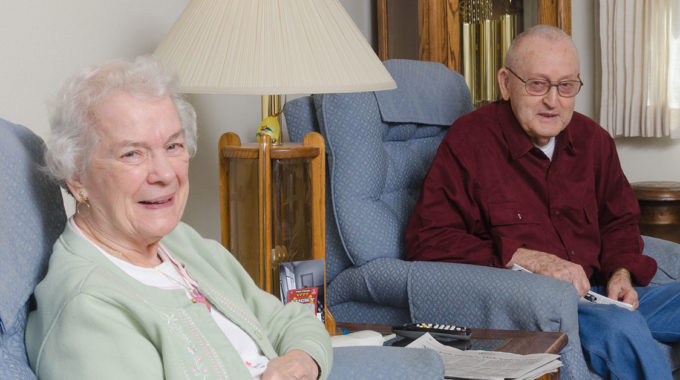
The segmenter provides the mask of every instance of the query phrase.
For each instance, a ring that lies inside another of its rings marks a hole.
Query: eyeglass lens
[[[514,71],[507,67],[504,67],[519,80],[524,83],[527,93],[538,96],[545,95],[549,91],[552,86],[556,86],[559,94],[564,97],[572,97],[577,95],[583,84],[580,80],[564,81],[553,83],[544,79],[531,79],[525,80],[515,73]]]
[[[547,93],[552,86],[556,86],[559,94],[562,96],[568,97],[575,96],[579,92],[581,85],[579,81],[564,81],[553,84],[546,80],[538,79],[530,79],[525,82],[525,85],[527,92],[533,95],[543,95]]]

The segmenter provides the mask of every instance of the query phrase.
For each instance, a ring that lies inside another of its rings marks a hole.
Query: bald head
[[[524,60],[526,57],[526,47],[538,38],[552,43],[559,44],[566,47],[570,50],[569,53],[573,53],[576,58],[576,62],[578,62],[578,52],[570,36],[560,29],[552,26],[544,25],[536,25],[520,33],[513,41],[506,54],[505,65],[512,68],[518,67],[524,64]]]
[[[498,72],[497,77],[502,98],[510,103],[513,113],[522,128],[534,144],[543,146],[568,126],[573,114],[576,94],[564,96],[559,89],[561,84],[574,84],[580,82],[578,56],[575,45],[569,36],[559,29],[543,25],[531,28],[520,34],[513,42],[506,56],[506,64]],[[533,86],[538,82],[544,84],[547,92],[530,91],[526,85]]]

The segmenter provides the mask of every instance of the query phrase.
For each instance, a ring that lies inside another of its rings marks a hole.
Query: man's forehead
[[[541,72],[545,70],[560,68],[567,74],[578,74],[579,68],[578,54],[574,45],[571,40],[565,39],[551,39],[540,36],[532,36],[527,38],[518,46],[517,55],[517,61],[523,69]]]
[[[573,41],[571,39],[565,38],[546,36],[536,35],[534,36],[529,36],[523,39],[517,48],[520,54],[525,54],[531,51],[543,52],[547,54],[561,53],[567,55],[578,55]]]

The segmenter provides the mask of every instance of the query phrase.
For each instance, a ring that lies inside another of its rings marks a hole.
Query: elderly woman
[[[188,173],[189,159],[196,151],[196,118],[193,108],[177,92],[175,79],[152,57],[141,57],[132,62],[114,61],[85,69],[65,83],[50,121],[52,130],[46,154],[48,171],[75,197],[77,210],[55,245],[47,276],[36,288],[37,310],[30,315],[26,338],[29,360],[38,377],[45,379],[159,379],[218,378],[307,379],[326,378],[331,365],[330,339],[322,324],[303,305],[292,303],[284,306],[276,298],[259,289],[235,259],[219,243],[205,239],[181,220],[189,190]]]

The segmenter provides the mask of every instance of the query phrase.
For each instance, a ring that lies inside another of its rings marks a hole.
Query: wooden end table
[[[680,243],[680,182],[662,181],[649,181],[647,182],[637,182],[631,184],[639,203],[641,211],[640,224],[640,230],[642,234]]]
[[[566,334],[558,332],[550,332],[507,330],[479,329],[473,328],[471,341],[486,341],[493,342],[495,346],[494,351],[504,352],[524,355],[529,354],[542,353],[559,354],[568,342],[568,338]],[[391,325],[383,324],[370,324],[358,323],[336,322],[336,334],[343,334],[343,329],[348,331],[371,330],[379,332],[384,335],[392,333]],[[539,378],[539,380],[559,380],[559,371],[553,374],[547,374]]]

